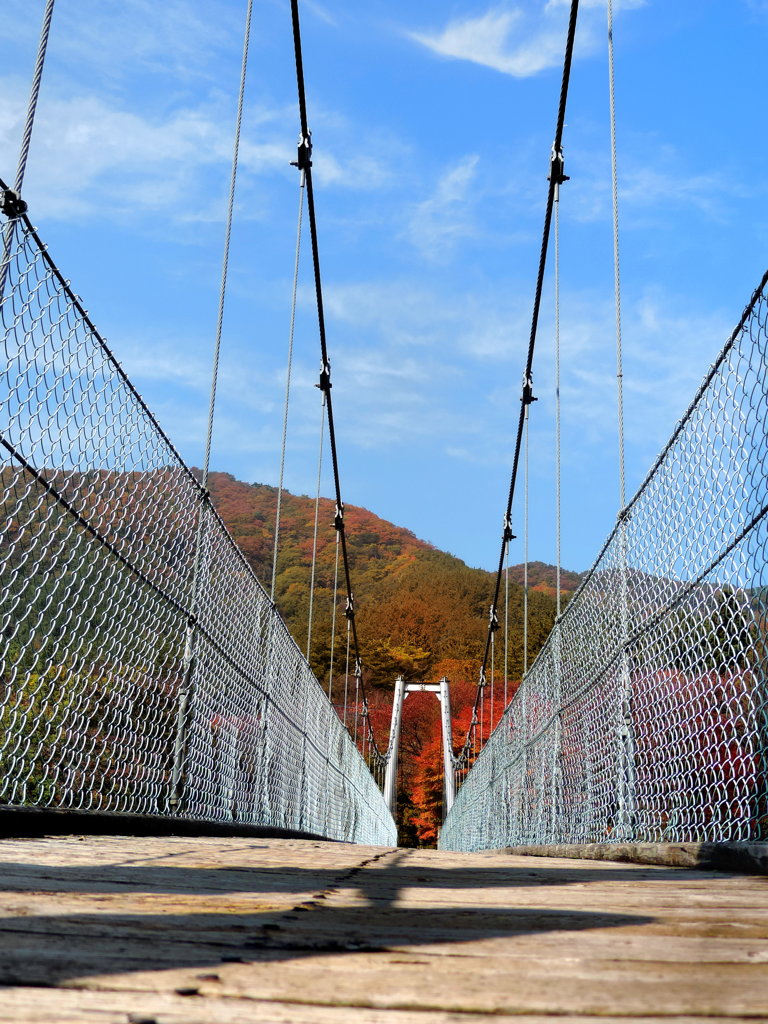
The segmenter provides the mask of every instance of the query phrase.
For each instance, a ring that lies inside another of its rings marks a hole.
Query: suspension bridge
[[[317,303],[323,408],[334,479],[337,592],[332,629],[347,625],[346,687],[354,687],[354,728],[341,716],[278,612],[272,592],[261,583],[210,501],[208,481],[252,5],[248,4],[205,456],[202,472],[190,470],[125,372],[43,240],[24,201],[24,177],[54,5],[47,0],[21,155],[13,184],[0,180],[3,219],[0,312],[4,342],[0,424],[3,530],[0,551],[0,790],[5,888],[2,983],[15,1020],[307,1020],[434,1021],[496,1015],[747,1017],[768,1014],[763,880],[738,875],[765,871],[768,830],[768,385],[768,275],[746,287],[743,313],[637,493],[627,501],[622,466],[617,524],[567,607],[558,607],[554,629],[498,722],[492,721],[499,639],[509,643],[505,595],[518,469],[526,460],[539,314],[552,238],[558,295],[559,197],[566,177],[562,143],[579,4],[571,2],[534,304],[501,548],[471,722],[466,736],[453,736],[449,682],[397,681],[388,742],[374,735],[365,684],[365,640],[358,633],[332,401],[298,3],[291,3],[299,101],[300,237],[306,205]],[[437,851],[398,851],[394,820],[400,715],[409,690],[432,691],[441,703],[446,816]],[[622,386],[616,163],[613,159],[620,439]],[[64,986],[34,1006],[29,986]],[[276,518],[275,565],[280,525],[281,471]],[[612,100],[613,86],[611,6],[608,2]],[[295,319],[299,240],[291,322]]]

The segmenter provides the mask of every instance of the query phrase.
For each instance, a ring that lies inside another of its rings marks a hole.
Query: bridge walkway
[[[1,840],[0,1020],[18,1024],[72,1022],[127,1024],[338,1022],[344,1024],[431,1024],[492,1019],[520,1024],[552,1017],[570,1021],[676,1019],[678,1024],[705,1017],[732,1020],[768,1017],[768,878],[653,866],[514,856],[502,852],[471,854],[379,848],[290,839],[69,837]]]

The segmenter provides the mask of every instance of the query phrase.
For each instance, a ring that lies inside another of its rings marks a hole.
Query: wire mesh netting
[[[715,841],[768,839],[768,359],[768,274],[642,487],[629,505],[466,778],[441,834],[441,847],[468,850],[503,846],[625,841]]]
[[[197,482],[120,368],[24,216],[6,224],[0,273],[0,312],[4,340],[0,410],[2,537],[0,544],[0,804],[156,814],[295,829],[349,841],[393,844],[395,826],[370,772],[266,594]]]

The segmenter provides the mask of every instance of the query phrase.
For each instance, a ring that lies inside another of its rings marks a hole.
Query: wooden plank
[[[10,1024],[50,1024],[53,1020],[65,1024],[257,1024],[350,1024],[471,1024],[489,1020],[485,1014],[467,1014],[444,1011],[433,1012],[380,1010],[363,1007],[329,1007],[260,1000],[251,1001],[210,996],[187,997],[174,994],[115,993],[39,989],[31,1000],[29,989],[3,989],[0,1007],[0,1022]],[[553,1024],[551,1016],[505,1014],[492,1017],[495,1024]],[[627,1024],[627,1017],[579,1017],[579,1024]],[[710,1017],[707,1024],[746,1024],[747,1018]],[[700,1018],[676,1017],[673,1024],[700,1024]],[[634,1017],[633,1024],[655,1024],[660,1018]]]
[[[129,1013],[154,1013],[158,1021],[344,1021],[403,1024],[464,1020],[561,1017],[567,1020],[768,1017],[768,879],[621,863],[534,859],[501,853],[477,855],[358,847],[312,841],[166,837],[133,839],[60,837],[0,842],[0,984],[6,985],[0,1005],[12,1007],[14,1021],[115,1020],[127,1024]],[[39,1001],[40,986],[56,986],[62,1002]]]

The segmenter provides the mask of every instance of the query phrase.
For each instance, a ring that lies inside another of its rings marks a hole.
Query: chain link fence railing
[[[507,846],[620,841],[722,841],[768,839],[768,326],[767,274],[675,432],[572,600],[465,781],[440,836],[442,848],[469,850]]]
[[[395,826],[371,774],[271,602],[200,487],[119,366],[25,217],[21,215],[5,224],[0,275],[0,315],[3,337],[0,412],[2,535],[0,542],[0,804],[180,816],[190,819],[271,826],[364,843],[395,844]]]

